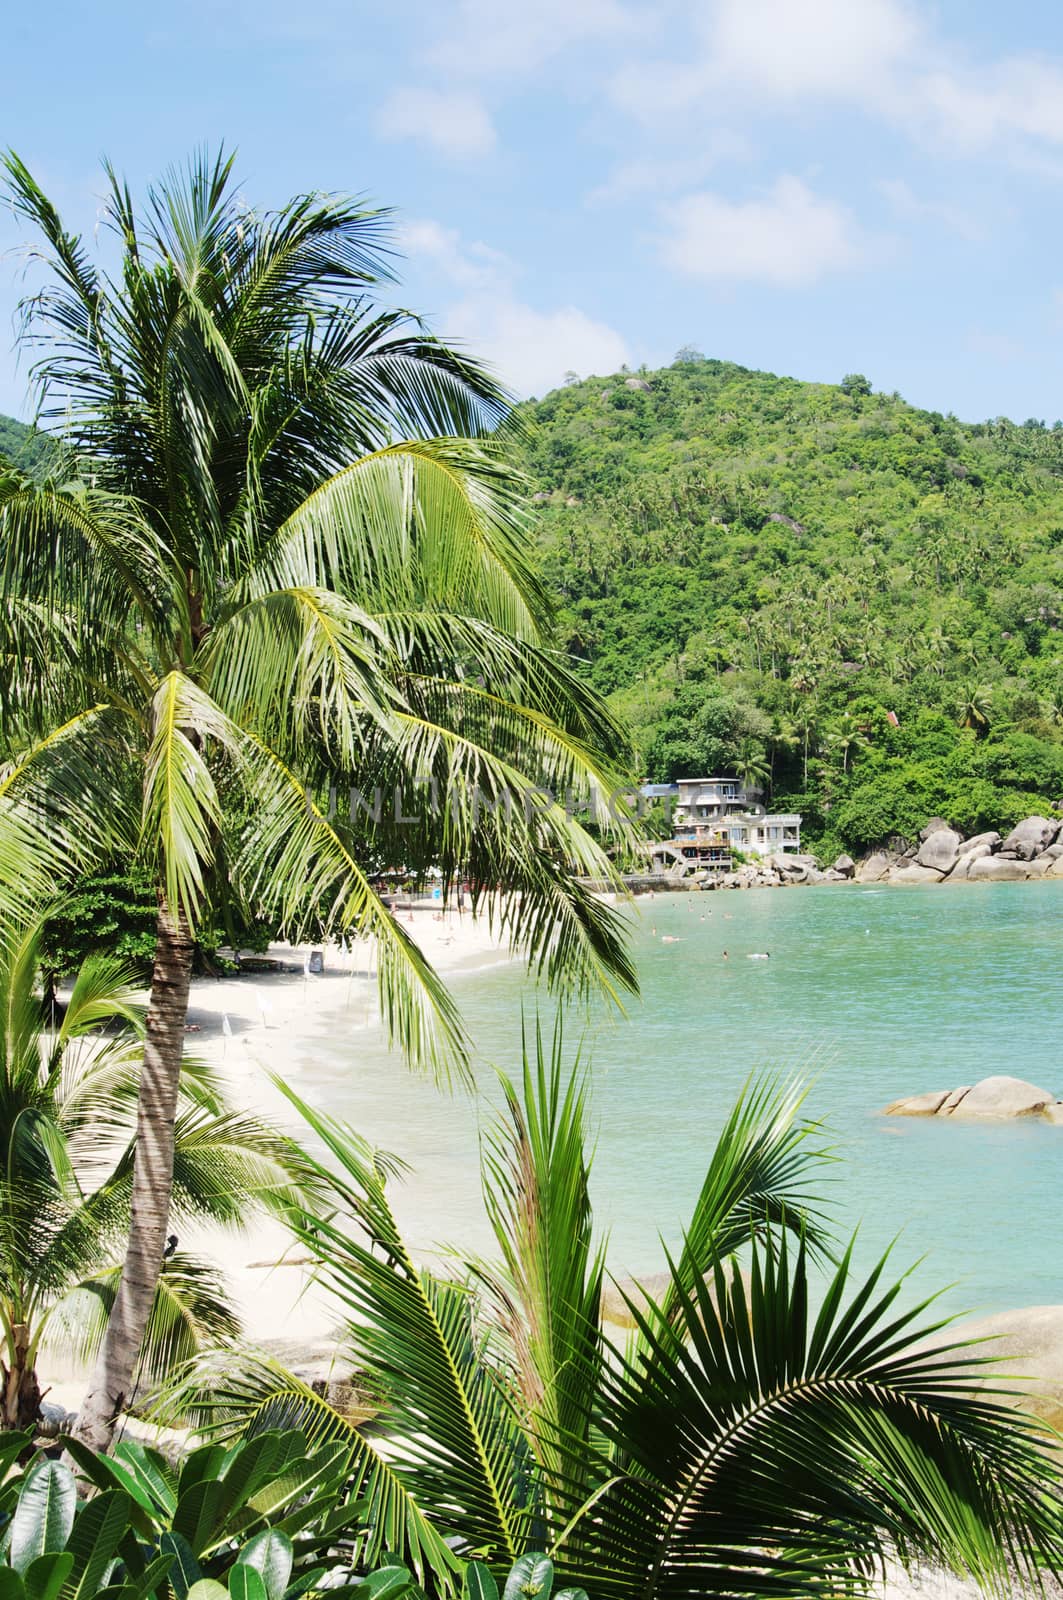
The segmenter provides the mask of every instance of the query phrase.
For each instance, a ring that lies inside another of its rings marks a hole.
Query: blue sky
[[[235,145],[246,198],[265,208],[309,187],[361,192],[395,208],[405,263],[392,299],[427,313],[438,329],[478,350],[522,393],[545,393],[569,368],[583,374],[668,362],[682,343],[744,364],[831,382],[852,369],[917,403],[972,418],[1063,415],[1063,7],[1051,0],[675,0],[399,0],[387,8],[334,0],[188,0],[177,6],[58,0],[14,8],[3,23],[5,80],[0,141],[21,153],[74,227],[91,233],[98,217],[99,158],[106,153],[137,188],[199,143]],[[0,411],[27,415],[25,361],[18,368],[8,335],[20,287],[35,280],[18,249],[23,229],[0,208]]]

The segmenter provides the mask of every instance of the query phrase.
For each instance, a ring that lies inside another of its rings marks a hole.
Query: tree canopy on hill
[[[31,427],[5,415],[0,414],[0,466],[5,462],[16,464],[25,471],[30,471],[44,460],[52,446],[47,436]]]
[[[526,407],[544,572],[563,600],[563,641],[636,728],[647,776],[660,780],[710,767],[767,768],[774,799],[801,809],[821,850],[866,848],[939,812],[966,827],[994,826],[1063,798],[1063,425],[998,419],[975,425],[908,406],[898,395],[876,394],[861,373],[833,387],[752,371],[686,350],[668,370],[575,382]]]

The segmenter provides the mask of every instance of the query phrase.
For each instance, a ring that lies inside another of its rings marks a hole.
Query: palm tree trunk
[[[0,1420],[4,1429],[20,1430],[34,1426],[40,1419],[41,1391],[30,1351],[30,1328],[24,1323],[16,1323],[11,1331],[11,1364],[1,1363],[2,1389],[0,1393]]]
[[[136,1365],[152,1307],[167,1235],[174,1160],[174,1129],[193,953],[193,939],[184,915],[174,916],[163,901],[159,911],[151,993],[140,1082],[129,1241],[120,1282],[93,1378],[81,1408],[75,1435],[99,1453],[109,1445],[117,1417],[130,1401]]]

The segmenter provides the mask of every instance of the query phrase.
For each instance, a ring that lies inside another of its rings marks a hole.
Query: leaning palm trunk
[[[129,1403],[137,1364],[154,1302],[166,1241],[174,1166],[175,1124],[194,943],[185,916],[172,914],[164,901],[159,911],[153,973],[140,1080],[129,1241],[120,1283],[95,1371],[78,1416],[77,1436],[97,1452],[107,1449],[116,1418]]]
[[[488,376],[395,312],[376,313],[367,296],[382,270],[381,215],[337,198],[304,196],[275,214],[250,213],[233,189],[229,161],[202,162],[153,190],[145,218],[112,173],[107,211],[125,250],[120,274],[99,273],[19,160],[5,159],[16,210],[44,235],[56,282],[26,305],[31,337],[49,347],[35,369],[45,407],[75,454],[44,481],[6,473],[0,482],[0,653],[19,670],[0,698],[0,907],[23,916],[77,870],[132,855],[151,866],[172,922],[162,919],[146,1054],[130,1250],[105,1351],[82,1414],[82,1436],[101,1445],[128,1392],[165,1236],[172,1163],[172,1119],[187,991],[189,939],[226,897],[292,936],[360,936],[375,941],[383,1018],[411,1064],[462,1075],[470,1047],[452,998],[373,888],[368,861],[474,881],[501,933],[553,982],[634,987],[623,916],[586,890],[587,879],[621,883],[608,851],[556,797],[622,793],[630,747],[621,727],[552,650],[553,609],[529,555],[523,483],[508,460],[506,396]],[[403,816],[334,815],[322,799],[339,782],[355,791],[442,796]],[[633,832],[610,808],[597,819],[622,844]],[[510,804],[535,793],[547,804]]]

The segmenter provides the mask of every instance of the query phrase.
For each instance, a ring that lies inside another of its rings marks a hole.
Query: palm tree
[[[412,1063],[461,1072],[468,1048],[455,1005],[412,941],[371,889],[370,860],[470,876],[501,932],[553,981],[635,985],[621,917],[585,889],[584,878],[618,880],[603,847],[556,796],[615,788],[627,760],[627,743],[608,711],[548,647],[553,613],[531,563],[520,480],[510,467],[506,398],[494,381],[397,312],[377,311],[367,294],[386,275],[384,214],[337,197],[302,196],[272,215],[249,211],[232,186],[231,159],[199,159],[149,192],[143,215],[110,169],[105,221],[118,237],[119,272],[99,271],[16,156],[5,159],[15,208],[40,231],[53,284],[26,305],[27,337],[44,348],[35,370],[44,417],[60,422],[68,450],[44,482],[9,474],[0,484],[0,624],[8,665],[0,711],[10,759],[0,782],[0,880],[9,903],[26,906],[93,861],[138,858],[155,874],[160,910],[141,1080],[131,1233],[115,1309],[78,1426],[86,1443],[103,1448],[130,1386],[162,1259],[170,1200],[173,1120],[196,926],[220,895],[232,894],[291,933],[307,925],[376,940],[383,1015]],[[331,786],[355,800],[334,817],[324,799]],[[606,834],[628,830],[607,809],[598,816]],[[388,805],[361,804],[380,790]]]
[[[973,730],[978,737],[988,733],[991,724],[993,705],[992,689],[985,685],[971,682],[963,688],[958,706],[960,726]]]
[[[826,738],[829,746],[841,753],[843,774],[848,772],[850,763],[854,755],[868,746],[868,738],[851,713],[845,712]]]
[[[0,933],[0,1343],[0,1427],[30,1427],[40,1419],[39,1351],[43,1338],[86,1360],[98,1350],[115,1290],[130,1207],[138,1072],[143,1046],[143,1008],[134,1002],[130,972],[119,959],[97,956],[83,964],[61,1017],[44,1005],[37,990],[40,928]],[[184,1063],[177,1102],[173,1217],[237,1226],[265,1202],[284,1208],[302,1168],[293,1146],[253,1118],[230,1112],[206,1068]],[[240,1329],[214,1269],[181,1251],[168,1258],[155,1290],[137,1381],[151,1381],[204,1343],[232,1343]]]
[[[657,1286],[622,1294],[631,1331],[624,1350],[611,1346],[604,1323],[604,1242],[595,1235],[589,1194],[584,1082],[577,1071],[566,1085],[558,1038],[548,1053],[540,1036],[519,1092],[506,1085],[507,1113],[485,1142],[482,1180],[499,1260],[469,1262],[467,1278],[443,1280],[417,1268],[397,1229],[373,1155],[349,1129],[295,1102],[329,1152],[335,1211],[327,1222],[304,1210],[295,1229],[347,1313],[352,1356],[383,1405],[368,1439],[264,1355],[196,1361],[170,1389],[161,1417],[194,1409],[217,1436],[296,1423],[323,1437],[346,1440],[368,1521],[361,1559],[395,1549],[444,1591],[454,1589],[453,1554],[483,1554],[500,1572],[527,1549],[547,1550],[565,1576],[579,1575],[591,1593],[619,1600],[690,1596],[829,1596],[866,1589],[887,1558],[934,1562],[987,1583],[1063,1560],[1059,1470],[1046,1429],[1006,1405],[984,1356],[940,1333],[944,1323],[923,1305],[905,1308],[883,1262],[855,1282],[849,1249],[833,1256],[815,1193],[815,1172],[825,1153],[816,1127],[800,1120],[801,1092],[768,1082],[748,1087],[723,1129],[683,1241]]]
[[[760,788],[769,779],[770,769],[764,753],[763,747],[757,740],[747,739],[742,742],[734,763],[734,770],[743,787],[750,790]]]

